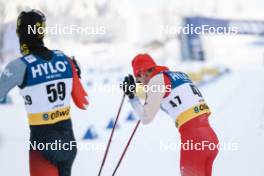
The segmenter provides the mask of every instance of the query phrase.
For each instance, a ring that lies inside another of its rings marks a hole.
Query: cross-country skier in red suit
[[[0,78],[0,98],[3,98],[10,90],[16,86],[20,87],[20,92],[25,102],[25,106],[28,114],[28,120],[30,128],[30,136],[31,148],[29,153],[30,163],[30,176],[70,176],[72,167],[77,151],[74,134],[73,134],[70,110],[71,97],[79,109],[85,109],[88,104],[87,94],[82,86],[80,79],[80,70],[75,60],[70,59],[62,52],[58,50],[50,50],[44,46],[43,40],[44,34],[39,32],[44,30],[38,30],[40,27],[45,28],[45,17],[40,11],[34,10],[26,12],[21,12],[17,20],[17,35],[19,39],[22,56],[12,61],[7,65]],[[57,149],[47,148],[43,150],[32,147],[40,144],[56,143],[57,140],[57,145],[65,146]],[[29,26],[33,29],[38,32],[28,31]]]
[[[133,69],[136,80],[146,86],[149,86],[149,90],[156,90],[150,87],[155,86],[157,91],[147,91],[144,105],[142,105],[139,99],[135,94],[135,82],[132,75],[126,76],[123,83],[123,90],[129,97],[131,105],[141,120],[143,124],[149,124],[154,118],[157,112],[161,109],[167,113],[173,120],[181,135],[181,143],[183,144],[188,142],[193,144],[194,147],[195,143],[197,147],[192,149],[188,149],[181,147],[180,157],[180,168],[182,176],[211,176],[213,164],[218,152],[218,139],[214,131],[208,122],[210,114],[210,110],[201,93],[186,74],[182,72],[177,72],[171,71],[166,67],[157,65],[151,57],[147,54],[139,54],[133,59],[132,64]],[[161,87],[157,90],[157,86]],[[210,149],[208,146],[210,144]]]

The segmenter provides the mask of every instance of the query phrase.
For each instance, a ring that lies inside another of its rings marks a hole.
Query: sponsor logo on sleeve
[[[29,55],[23,58],[25,58],[25,59],[28,63],[32,63],[36,61],[37,60],[33,55]]]

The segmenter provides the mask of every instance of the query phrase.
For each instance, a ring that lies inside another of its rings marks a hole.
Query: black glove
[[[129,96],[128,97],[131,99],[134,98],[135,95],[134,94],[136,90],[136,86],[135,81],[133,76],[129,74],[129,75],[125,77],[123,83],[122,82],[121,87],[125,94]]]
[[[74,64],[76,70],[79,78],[81,78],[81,70],[77,62],[77,61],[73,55],[72,58],[71,58]]]

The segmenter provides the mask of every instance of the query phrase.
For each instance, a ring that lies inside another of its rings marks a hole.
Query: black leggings
[[[31,127],[31,139],[30,137],[31,145],[31,151],[33,150],[37,150],[43,157],[44,158],[57,167],[59,172],[59,176],[71,176],[71,169],[77,153],[76,141],[73,132],[71,124],[71,121],[67,120],[68,121],[61,122],[55,125],[49,126],[42,126],[36,127],[40,129],[33,128],[35,129],[33,131]],[[40,143],[42,144],[46,144],[48,143],[53,144],[53,149],[50,144],[49,147],[45,148],[45,150],[40,150],[34,146]],[[56,142],[56,148],[55,146],[54,142],[55,144]],[[70,145],[73,144],[75,145]]]

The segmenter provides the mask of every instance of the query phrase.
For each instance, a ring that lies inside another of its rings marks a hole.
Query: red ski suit
[[[181,150],[180,167],[182,176],[211,176],[212,170],[213,162],[217,155],[218,151],[218,139],[214,131],[209,125],[208,118],[210,114],[210,110],[197,87],[192,82],[185,73],[179,72],[172,72],[166,67],[157,65],[150,55],[146,54],[139,54],[133,59],[132,63],[134,74],[138,79],[143,79],[142,75],[147,75],[147,72],[150,73],[149,77],[148,86],[160,86],[171,87],[172,89],[160,92],[152,92],[150,91],[146,93],[145,103],[143,106],[137,98],[135,98],[130,101],[133,108],[139,116],[143,124],[147,124],[151,122],[160,108],[162,109],[175,120],[176,125],[179,129],[181,137]],[[190,146],[186,148],[186,143],[188,146],[188,142]]]
[[[213,163],[218,153],[218,149],[217,147],[218,143],[218,139],[214,131],[210,126],[208,119],[209,114],[204,114],[189,121],[182,125],[179,130],[181,137],[181,144],[192,142],[193,145],[197,145],[197,149],[192,149],[186,150],[182,144],[181,151],[180,166],[182,176],[212,176],[212,171]]]
[[[180,164],[181,176],[212,176],[212,171],[213,163],[218,153],[218,146],[219,142],[217,137],[214,131],[210,126],[208,118],[211,115],[206,113],[198,116],[194,118],[180,126],[179,130],[181,137],[181,141]],[[164,80],[166,85],[171,84],[169,79],[164,73]],[[189,143],[189,148],[184,147]],[[167,97],[169,93],[165,95]],[[192,149],[191,147],[192,144]]]

